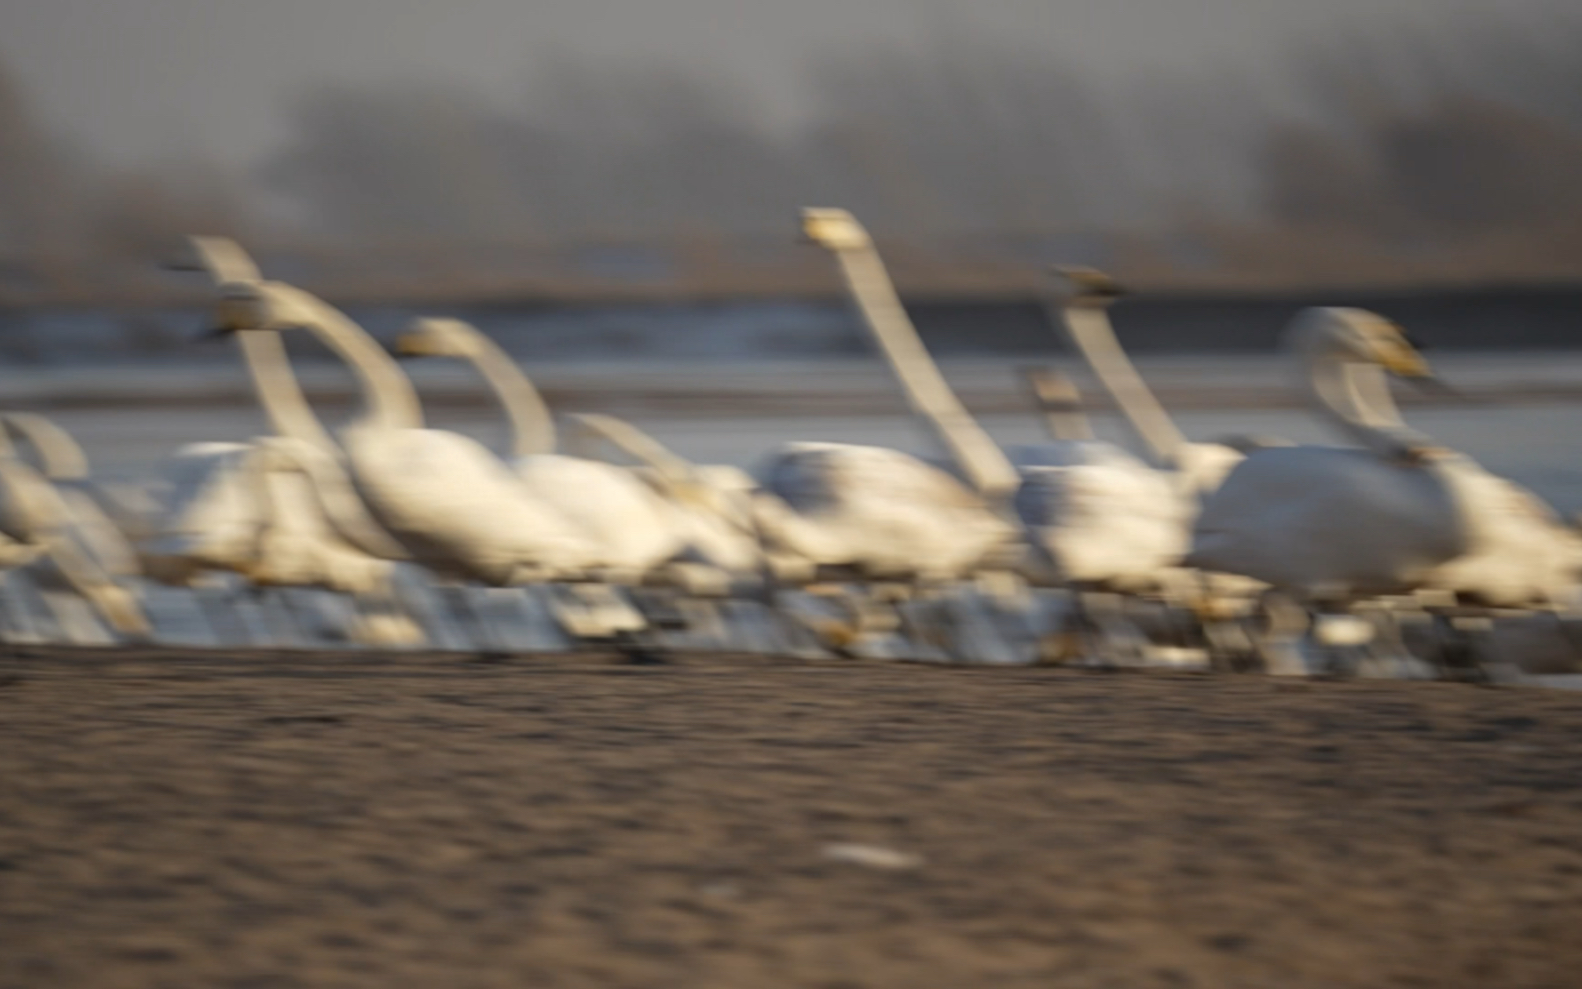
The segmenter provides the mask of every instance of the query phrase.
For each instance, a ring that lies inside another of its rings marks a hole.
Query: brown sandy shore
[[[42,653],[0,656],[0,987],[836,987],[1576,987],[1582,971],[1582,693],[1411,683],[1287,683],[1263,679],[720,660],[637,666],[600,656],[473,661],[452,657],[120,655]],[[882,869],[827,858],[821,851],[831,842],[867,842],[922,857],[913,868]]]

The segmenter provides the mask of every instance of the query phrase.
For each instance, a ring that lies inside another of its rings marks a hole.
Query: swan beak
[[[1104,306],[1126,294],[1126,290],[1107,274],[1095,268],[1080,266],[1052,265],[1049,270],[1064,297],[1064,304],[1075,306]]]
[[[427,347],[423,336],[418,333],[403,333],[397,337],[390,351],[394,356],[403,358],[428,356],[432,353]]]
[[[1434,379],[1433,369],[1419,352],[1407,345],[1383,347],[1379,357],[1381,363],[1389,372],[1402,378],[1415,379]]]

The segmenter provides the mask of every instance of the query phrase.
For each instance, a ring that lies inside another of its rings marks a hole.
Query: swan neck
[[[318,298],[295,288],[275,283],[270,286],[283,296],[286,311],[347,363],[361,387],[365,410],[353,426],[386,429],[422,429],[424,424],[421,407],[414,387],[390,354],[346,315]]]
[[[601,439],[640,463],[652,468],[664,483],[671,485],[688,482],[693,476],[692,465],[640,429],[623,420],[605,414],[589,413],[569,416],[568,438],[573,446],[570,452],[578,456],[591,456],[588,440],[594,438]]]
[[[857,302],[865,322],[907,396],[912,409],[923,417],[977,491],[991,498],[1006,497],[1018,487],[1021,479],[1010,461],[962,405],[922,343],[877,252],[870,246],[836,250],[836,255],[851,294]]]
[[[353,547],[371,556],[386,560],[406,560],[410,556],[388,531],[373,519],[338,460],[313,444],[294,445],[288,442],[273,442],[259,448],[252,460],[256,474],[270,473],[263,463],[265,456],[279,460],[286,469],[298,471],[308,479],[310,489],[323,515],[338,535]],[[254,489],[268,491],[261,485]]]
[[[481,333],[476,333],[467,354],[467,358],[494,391],[510,423],[512,456],[519,457],[554,453],[556,448],[555,426],[550,413],[538,390],[505,351]]]
[[[1350,439],[1384,456],[1398,456],[1410,448],[1426,444],[1426,437],[1406,425],[1390,392],[1384,369],[1378,365],[1342,355],[1320,351],[1310,356],[1308,382],[1312,397],[1319,411]]]
[[[48,480],[60,482],[86,481],[90,473],[86,455],[81,446],[69,432],[44,416],[28,413],[12,413],[5,416],[5,428],[0,433],[4,440],[0,454],[15,455],[15,449],[8,434],[14,431],[30,444],[39,460],[42,472]]]
[[[1177,468],[1185,439],[1170,417],[1138,373],[1116,338],[1107,312],[1103,308],[1088,306],[1063,307],[1062,317],[1070,338],[1148,451],[1156,467]]]
[[[282,336],[274,330],[245,330],[237,332],[237,338],[254,385],[254,391],[275,434],[303,441],[322,449],[335,449],[334,442],[310,406],[292,369]]]

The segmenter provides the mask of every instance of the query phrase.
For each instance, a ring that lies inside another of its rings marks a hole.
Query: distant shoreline
[[[424,303],[343,303],[349,314],[376,335],[389,340],[417,315],[450,315],[472,321],[523,362],[566,360],[775,360],[859,357],[872,352],[867,336],[849,302],[843,297],[788,295],[765,298],[584,303],[455,301]],[[1360,306],[1393,318],[1432,349],[1518,352],[1582,349],[1582,284],[1563,286],[1489,287],[1418,291],[1353,289],[1253,295],[1228,293],[1141,294],[1124,298],[1112,310],[1117,332],[1127,349],[1137,354],[1271,354],[1278,350],[1282,328],[1296,311],[1314,305]],[[170,307],[0,308],[0,367],[59,366],[86,362],[197,362],[222,361],[223,347],[195,343],[206,323],[200,306],[185,304]],[[1047,360],[1069,353],[1043,298],[1028,291],[1014,296],[907,297],[908,308],[930,350],[938,356]]]

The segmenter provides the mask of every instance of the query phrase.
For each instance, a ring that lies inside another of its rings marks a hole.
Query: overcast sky
[[[1549,0],[401,0],[3,0],[0,4],[0,58],[21,81],[46,118],[78,144],[95,153],[130,162],[196,150],[232,164],[254,160],[284,137],[291,97],[322,82],[372,83],[396,77],[431,77],[472,86],[503,103],[522,98],[535,60],[567,56],[602,63],[620,59],[673,60],[732,77],[760,99],[768,120],[782,123],[797,119],[801,68],[809,57],[833,45],[879,41],[914,46],[943,31],[966,31],[1037,48],[1090,68],[1124,77],[1153,69],[1269,64],[1292,36],[1391,23],[1428,34],[1451,11],[1555,3]]]

